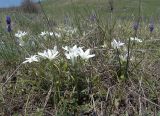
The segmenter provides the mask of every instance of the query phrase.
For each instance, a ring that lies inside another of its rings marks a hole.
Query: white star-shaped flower
[[[46,59],[52,60],[56,58],[59,52],[57,50],[57,46],[55,46],[53,50],[49,49],[48,50],[44,50],[44,52],[40,53],[39,51],[38,55],[43,58]]]
[[[52,36],[53,36],[53,32],[49,32],[49,35]]]
[[[41,32],[40,34],[41,36],[45,36],[49,33],[47,32],[43,31],[45,32]]]
[[[69,47],[67,46],[61,48],[65,49],[63,50],[69,51]]]
[[[25,32],[21,31],[17,31],[19,32],[15,33],[15,35],[17,38],[21,38],[26,35],[27,35],[27,32],[23,31]]]
[[[117,41],[114,39],[111,43],[111,44],[114,49],[118,49],[126,43],[123,43],[119,41]]]
[[[61,36],[61,34],[56,32],[54,33],[56,37],[60,38]]]
[[[24,58],[26,59],[23,63],[23,64],[27,63],[38,62],[39,60],[37,56],[38,55],[33,55],[28,58]]]
[[[90,54],[90,50],[92,49],[88,49],[85,51],[84,52],[82,48],[79,48],[79,54],[82,59],[87,60],[90,58],[94,57],[96,55],[94,54]]]
[[[75,45],[71,48],[67,46],[63,47],[62,48],[67,51],[65,53],[66,58],[71,60],[71,61],[73,65],[75,61],[79,55],[79,47],[78,49],[77,45]]]

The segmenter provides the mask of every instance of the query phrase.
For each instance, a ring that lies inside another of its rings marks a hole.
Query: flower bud
[[[11,24],[11,20],[10,16],[6,16],[6,22],[9,26]]]

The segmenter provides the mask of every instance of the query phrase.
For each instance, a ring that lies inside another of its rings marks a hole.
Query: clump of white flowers
[[[53,33],[53,32],[44,31],[40,33],[40,37],[41,36],[45,38],[48,36],[54,36],[60,38],[61,36],[61,34],[56,32]]]
[[[65,54],[66,58],[71,60],[72,64],[74,64],[79,54],[79,47],[78,49],[77,45],[73,46],[72,48],[67,46],[63,47],[62,47],[65,51],[66,49]]]
[[[55,32],[54,35],[58,38],[62,37],[61,36],[61,33],[59,33]]]
[[[41,61],[40,60],[40,58],[45,59],[49,59],[50,61],[56,58],[57,57],[59,52],[57,50],[57,46],[55,46],[54,49],[48,49],[43,51],[45,52],[38,52],[38,55],[34,55],[29,58],[26,58],[26,61],[22,62],[25,63],[31,63],[36,61],[37,62]]]
[[[87,59],[91,58],[95,56],[95,54],[90,54],[91,49],[87,49],[86,51],[83,51],[82,47],[77,47],[77,45],[76,45],[72,47],[64,46],[66,47],[62,47],[65,51],[64,55],[65,55],[67,59],[70,59],[73,64],[74,64],[78,56],[84,60],[89,60]],[[42,52],[38,52],[38,55],[31,56],[30,58],[26,58],[26,61],[22,62],[25,63],[30,63],[36,61],[36,62],[40,61],[40,58],[45,59],[49,59],[50,61],[58,57],[59,51],[58,53],[57,46],[55,46],[54,49],[49,49],[45,50]]]
[[[77,32],[77,28],[74,28],[70,26],[59,26],[57,29],[58,32],[63,33],[68,36],[71,36]]]
[[[142,40],[136,37],[135,38],[131,37],[130,38],[131,41],[136,41],[140,43],[142,42]]]
[[[48,35],[52,36],[53,34],[53,32],[44,31],[39,34],[44,37],[44,36],[48,36]]]
[[[27,36],[27,32],[23,31],[25,32],[19,30],[16,34],[15,32],[15,36],[18,38],[21,38],[25,36],[26,34]]]
[[[15,32],[15,37],[19,38],[18,39],[18,42],[20,46],[24,46],[25,42],[23,39],[23,37],[27,35],[27,32],[23,31],[21,31],[19,30],[16,34]]]
[[[84,60],[89,60],[87,59],[91,58],[95,56],[95,54],[90,54],[90,49],[88,49],[84,52],[82,48],[84,47],[77,47],[77,45],[76,45],[72,47],[64,46],[66,47],[62,47],[65,51],[66,49],[65,55],[67,59],[70,59],[73,64],[74,64],[74,63],[78,56],[79,56]]]

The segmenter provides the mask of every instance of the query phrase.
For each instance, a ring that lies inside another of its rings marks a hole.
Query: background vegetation
[[[19,115],[48,116],[52,115],[63,116],[89,115],[92,116],[108,116],[125,115],[127,116],[160,115],[159,87],[159,79],[160,75],[159,71],[160,63],[159,59],[160,55],[159,32],[160,28],[159,21],[159,0],[107,0],[46,0],[36,4],[32,3],[28,8],[24,1],[22,6],[17,8],[3,9],[0,10],[1,17],[0,30],[0,78],[1,82],[0,87],[0,115],[8,116],[11,115],[15,116]],[[66,59],[62,47],[67,46],[75,46],[73,45],[82,46],[85,50],[89,48],[95,56],[87,61],[78,58],[76,63],[73,65],[70,60]],[[55,45],[58,47],[59,55],[57,58],[51,61],[46,59],[44,59],[39,62],[35,62],[24,64],[22,63],[26,58],[48,49],[53,49]],[[19,45],[20,39],[14,36],[18,30],[27,32],[27,35],[23,38],[24,46]],[[124,47],[121,49],[114,49],[111,43],[115,40],[125,43]],[[6,28],[6,16],[10,16],[12,21],[11,24],[12,31],[8,32]],[[60,37],[54,35],[40,36],[42,31],[46,31],[60,34]],[[136,37],[143,41],[139,43],[130,40],[130,37]],[[125,60],[120,59],[120,55],[125,55],[129,52],[130,56]],[[133,28],[137,25],[137,29]],[[150,30],[153,26],[153,31]]]

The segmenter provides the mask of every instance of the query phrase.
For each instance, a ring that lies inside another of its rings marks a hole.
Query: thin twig
[[[24,63],[21,63],[12,73],[3,84],[2,87],[3,89],[3,87],[12,77],[22,65]]]
[[[46,97],[46,99],[43,107],[45,110],[45,108],[47,104],[52,91],[53,85],[53,83],[50,87],[50,88]]]

